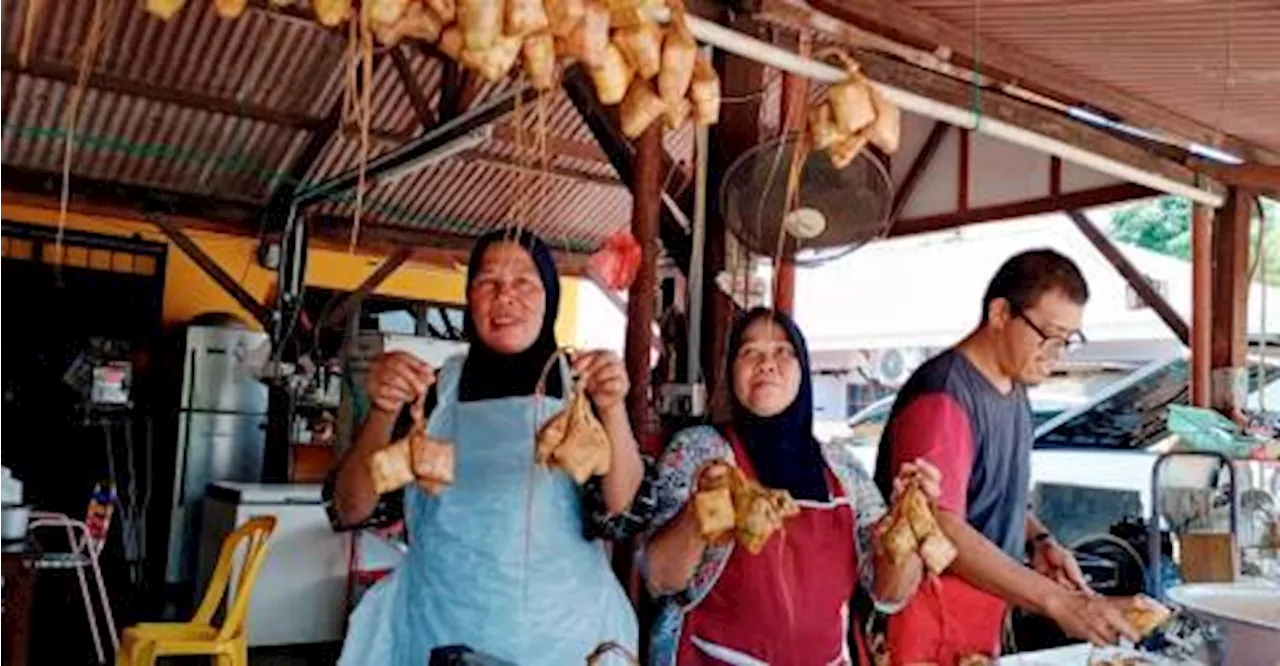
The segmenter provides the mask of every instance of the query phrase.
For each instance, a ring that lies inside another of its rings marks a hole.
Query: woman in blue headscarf
[[[642,482],[643,466],[623,403],[629,385],[625,371],[615,353],[585,352],[549,372],[544,398],[535,391],[558,348],[553,332],[559,303],[559,281],[549,249],[530,233],[496,232],[477,241],[468,267],[465,327],[470,351],[435,370],[406,353],[387,354],[373,365],[368,385],[372,408],[351,451],[343,458],[334,483],[333,508],[340,522],[350,525],[366,519],[379,503],[366,467],[369,457],[392,440],[393,425],[408,404],[429,391],[428,435],[455,443],[456,481],[435,497],[410,484],[402,500],[411,546],[397,571],[367,593],[352,617],[340,664],[425,666],[434,649],[460,645],[511,664],[580,665],[598,644],[613,641],[636,652],[638,628],[634,613],[600,543],[585,536],[582,492],[567,473],[534,465],[535,430],[561,407],[572,369],[584,385],[612,445],[612,469],[597,482],[605,510],[612,515],[625,513]]]
[[[861,584],[884,611],[892,612],[914,591],[922,575],[922,562],[915,554],[896,567],[878,551],[875,527],[885,512],[885,503],[873,481],[844,444],[821,445],[812,434],[812,392],[808,354],[803,337],[790,317],[759,307],[741,316],[731,331],[728,353],[732,421],[719,427],[696,427],[678,433],[659,462],[657,529],[642,546],[641,564],[648,586],[663,602],[651,645],[650,663],[658,666],[716,664],[743,666],[819,665],[869,663],[858,621],[848,604]],[[690,500],[708,463],[727,461],[768,488],[787,490],[801,509],[756,555],[729,543],[711,545],[701,536]],[[915,476],[928,496],[938,496],[938,471],[926,463],[905,466],[896,486]]]

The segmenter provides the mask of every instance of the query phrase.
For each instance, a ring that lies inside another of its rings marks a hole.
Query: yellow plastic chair
[[[186,623],[142,623],[125,630],[116,662],[117,666],[152,666],[159,656],[213,656],[217,666],[249,666],[246,631],[248,607],[256,577],[265,558],[267,541],[277,524],[274,516],[260,516],[252,518],[228,536],[222,545],[217,563],[208,587],[193,619]],[[229,592],[235,554],[247,543],[233,593]],[[227,609],[221,626],[213,626],[214,616],[225,600]]]

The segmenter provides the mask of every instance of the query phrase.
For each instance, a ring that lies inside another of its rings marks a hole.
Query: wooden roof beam
[[[979,123],[988,118],[1023,129],[1093,154],[1189,187],[1203,187],[1202,179],[1191,169],[1175,161],[1152,153],[1106,130],[1078,121],[1058,112],[994,91],[985,91],[982,96]],[[862,72],[873,80],[952,107],[969,108],[975,103],[971,85],[956,79],[905,63],[878,53],[858,52],[856,56]]]
[[[1160,192],[1132,183],[1108,186],[1017,202],[972,208],[965,210],[898,221],[889,229],[888,237],[939,231],[965,225],[1005,220],[1037,215],[1083,209],[1161,195]]]
[[[1160,293],[1155,289],[1151,283],[1089,218],[1086,213],[1079,210],[1068,210],[1066,213],[1082,233],[1120,274],[1148,307],[1152,308],[1165,325],[1169,327],[1185,346],[1191,346],[1190,328],[1186,321]]]
[[[270,330],[274,323],[270,309],[259,302],[250,294],[195,242],[180,229],[178,225],[165,215],[156,213],[147,213],[145,218],[158,228],[214,281],[242,307],[251,314],[265,329]]]
[[[980,43],[982,73],[1067,104],[1082,105],[1101,110],[1135,126],[1166,131],[1185,141],[1217,147],[1249,161],[1280,163],[1280,154],[1221,131],[1214,127],[1143,99],[996,40],[985,38]],[[950,63],[973,69],[979,57],[971,32],[943,21],[923,11],[893,0],[808,0],[808,6],[857,28],[884,36],[927,52],[950,54]],[[803,0],[755,0],[760,13],[793,13]]]
[[[935,121],[923,145],[913,160],[903,181],[895,193],[888,220],[891,227],[900,217],[902,212],[908,204],[921,177],[931,163],[946,133],[952,127],[943,121]]]
[[[321,322],[320,326],[333,326],[344,320],[359,307],[363,300],[371,294],[388,278],[413,256],[413,247],[400,247],[384,259],[370,275],[358,285],[356,289],[344,296]]]
[[[424,94],[421,87],[414,74],[410,61],[404,51],[405,45],[400,44],[389,47],[387,51],[396,70],[399,79],[421,125],[425,128],[430,128],[437,124],[438,120],[436,114],[431,110],[429,101]]]

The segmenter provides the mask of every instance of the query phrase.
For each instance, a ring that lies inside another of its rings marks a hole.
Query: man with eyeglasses
[[[1047,249],[1027,251],[1011,258],[997,271],[984,296],[981,324],[958,345],[924,363],[900,390],[879,447],[875,480],[887,497],[897,469],[905,463],[925,458],[944,473],[937,514],[940,526],[957,547],[958,557],[934,585],[925,585],[907,606],[888,618],[887,641],[892,664],[932,663],[956,664],[973,655],[997,656],[1007,606],[1016,605],[1052,618],[1067,634],[1099,644],[1114,644],[1120,636],[1138,638],[1122,616],[1122,607],[1092,594],[1074,558],[1028,510],[1030,460],[1035,428],[1026,388],[1046,380],[1067,351],[1085,341],[1080,329],[1089,289],[1077,266],[1067,257]],[[1022,563],[1029,551],[1031,567]]]

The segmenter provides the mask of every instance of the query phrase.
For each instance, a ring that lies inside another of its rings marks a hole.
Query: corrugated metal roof
[[[1125,92],[1250,141],[1280,151],[1280,15],[1280,5],[1272,0],[1085,0],[1068,3],[1027,0],[903,0],[907,4],[970,32],[977,26],[980,37],[996,40],[1059,65],[1068,72],[1109,85]]]
[[[269,196],[269,183],[288,163],[288,156],[309,135],[305,132],[215,113],[152,103],[128,96],[89,89],[83,98],[71,171],[75,176],[219,197],[254,204],[263,204]],[[63,113],[69,88],[63,83],[22,75],[4,76],[4,102],[3,163],[31,170],[61,173],[65,135]]]
[[[77,177],[153,187],[263,205],[291,167],[314,130],[344,94],[346,76],[344,35],[284,15],[252,9],[238,20],[220,20],[209,3],[190,3],[168,23],[144,13],[139,2],[117,2],[93,68],[96,77],[128,85],[118,92],[90,88],[80,107],[79,140],[71,172]],[[510,221],[511,197],[545,182],[534,172],[501,163],[527,161],[508,138],[497,138],[475,152],[482,158],[455,157],[394,182],[372,184],[366,195],[366,222],[471,235]],[[74,72],[95,3],[72,0],[45,0],[30,46],[30,60],[42,67],[4,73],[4,164],[32,171],[59,173],[62,164],[63,118],[68,86],[49,71]],[[578,150],[553,152],[544,194],[529,215],[529,225],[563,247],[588,248],[629,222],[631,203],[627,188],[600,181],[617,177],[604,157],[590,159],[596,142],[568,99],[559,91],[547,98],[547,128],[555,141]],[[388,137],[403,140],[422,133],[423,126],[391,59],[380,52],[374,73],[371,157],[396,145]],[[349,118],[307,169],[303,181],[315,182],[357,167],[360,154],[353,119]],[[415,48],[405,48],[412,74],[434,114],[439,104],[443,65]],[[16,65],[27,2],[4,0],[3,11],[6,69]],[[693,133],[687,128],[667,134],[666,143],[677,161],[688,161]],[[510,83],[479,82],[474,100],[481,101],[504,90]],[[350,200],[316,206],[318,214],[351,215]],[[525,127],[538,125],[535,105],[524,105]],[[264,122],[267,118],[285,119],[286,125]],[[202,107],[202,100],[216,100],[213,109]],[[510,128],[509,117],[495,125]]]

